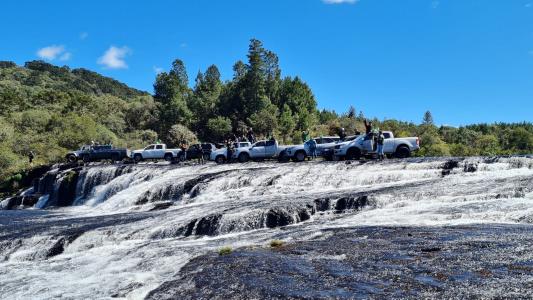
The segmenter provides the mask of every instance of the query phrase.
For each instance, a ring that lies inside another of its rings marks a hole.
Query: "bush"
[[[284,241],[280,240],[272,240],[270,243],[270,247],[274,248],[278,248],[283,246],[285,243]]]
[[[218,117],[208,120],[207,125],[207,138],[212,141],[222,141],[232,132],[232,128],[231,121],[227,118],[219,116]]]
[[[224,246],[226,247],[223,247],[218,251],[219,255],[228,255],[232,253],[232,248],[228,246]]]
[[[178,146],[182,144],[191,144],[199,142],[195,134],[186,127],[182,125],[178,124],[172,126],[168,133],[167,140],[167,144],[169,144],[169,146],[174,147]]]

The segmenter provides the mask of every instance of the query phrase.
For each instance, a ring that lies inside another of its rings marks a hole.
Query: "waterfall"
[[[37,192],[40,198],[33,210],[0,211],[0,270],[1,294],[16,298],[30,298],[39,294],[46,298],[106,298],[113,294],[140,300],[150,291],[172,276],[192,258],[228,245],[232,247],[263,245],[274,239],[299,241],[326,235],[330,229],[359,226],[424,226],[445,226],[467,224],[533,224],[533,157],[478,158],[417,158],[379,162],[314,162],[281,164],[274,162],[216,165],[153,165],[149,164],[92,166],[77,170],[54,171],[44,176]],[[62,191],[71,191],[71,199],[61,198]],[[70,206],[50,208],[56,201]],[[8,201],[14,205],[22,198]]]

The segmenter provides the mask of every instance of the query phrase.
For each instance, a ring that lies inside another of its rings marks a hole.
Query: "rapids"
[[[533,222],[533,157],[502,157],[498,158],[439,159],[417,158],[379,162],[313,162],[280,164],[276,162],[219,165],[212,164],[183,166],[156,164],[88,166],[78,171],[73,178],[67,171],[51,170],[56,177],[54,186],[41,195],[34,209],[0,210],[0,298],[21,299],[46,299],[50,298],[83,299],[120,298],[141,299],[174,275],[188,262],[202,254],[215,252],[222,247],[262,246],[274,239],[282,239],[288,242],[324,238],[328,229],[364,226],[446,226],[472,224],[521,224],[529,227]],[[58,194],[61,185],[70,180],[75,180],[70,199]],[[4,200],[0,206],[5,207],[8,200]]]

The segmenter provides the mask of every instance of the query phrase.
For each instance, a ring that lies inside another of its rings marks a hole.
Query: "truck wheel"
[[[222,155],[220,155],[215,158],[215,162],[218,164],[223,164],[226,160],[224,156]]]
[[[248,153],[241,153],[240,155],[239,153],[238,159],[240,163],[243,163],[248,162],[249,158],[250,158]]]
[[[164,160],[168,162],[171,162],[173,159],[173,155],[170,153],[166,153],[164,156]]]
[[[398,158],[406,158],[410,157],[411,154],[409,148],[408,148],[405,146],[401,146],[399,147],[398,147],[395,153],[395,156]]]
[[[359,160],[361,156],[361,153],[359,149],[357,148],[351,148],[347,150],[346,159],[349,160]]]
[[[303,151],[298,151],[295,155],[295,161],[297,162],[301,162],[305,160],[306,156],[305,152]]]
[[[77,161],[77,157],[74,155],[72,154],[67,156],[67,160],[68,162],[73,163]]]
[[[281,152],[278,157],[278,161],[281,162],[288,162],[290,160],[289,156],[288,156],[286,151],[285,150]]]
[[[136,154],[135,153],[134,158],[135,163],[138,163],[142,161],[143,159],[141,154]]]

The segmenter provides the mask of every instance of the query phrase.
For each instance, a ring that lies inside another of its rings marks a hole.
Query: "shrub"
[[[280,240],[272,240],[270,243],[270,247],[274,248],[278,248],[282,247],[285,243],[284,241]]]
[[[224,246],[226,247],[223,247],[218,251],[219,255],[228,255],[232,253],[232,248],[228,246]]]
[[[189,144],[195,143],[199,142],[195,134],[186,127],[182,125],[178,124],[172,126],[168,133],[167,142],[171,147],[179,146],[181,144]]]

